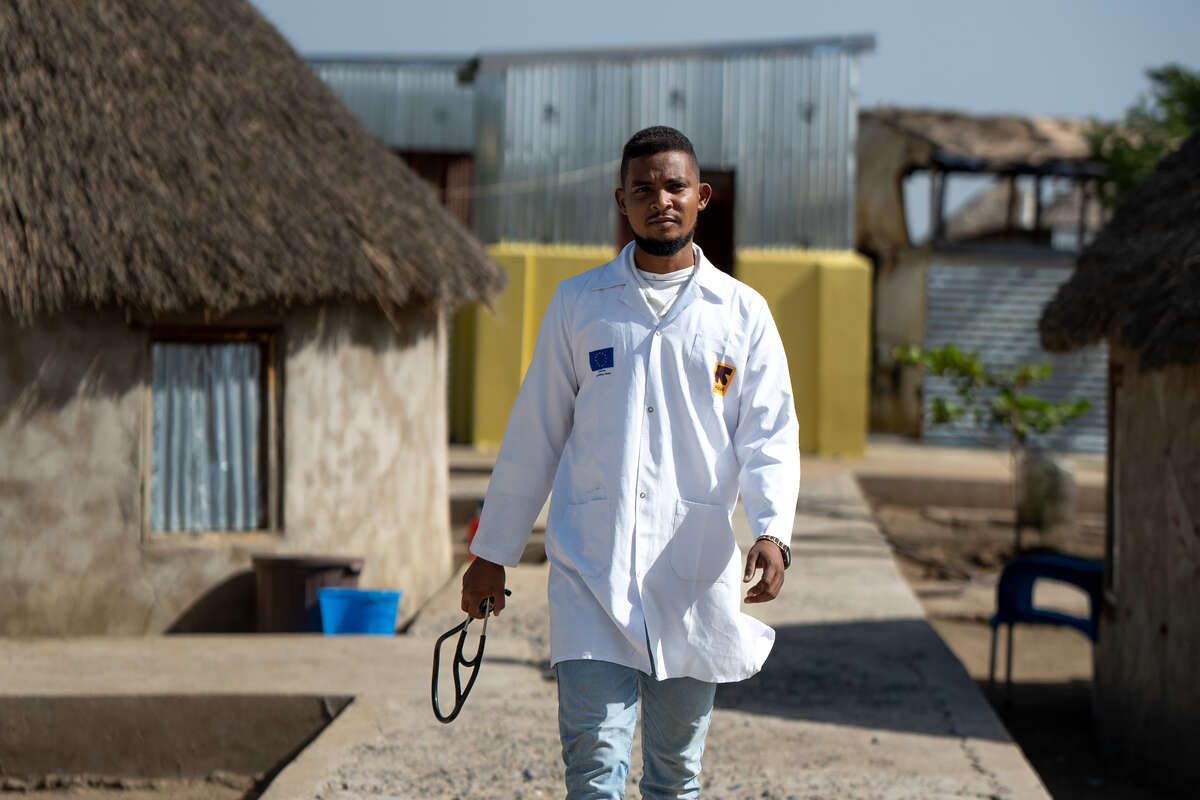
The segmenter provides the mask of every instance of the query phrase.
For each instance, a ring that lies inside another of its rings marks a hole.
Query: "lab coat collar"
[[[713,302],[724,302],[726,298],[720,281],[723,276],[717,268],[709,262],[698,245],[692,243],[696,267],[692,278],[680,292],[668,313],[660,322],[641,291],[632,271],[635,267],[633,256],[635,243],[630,242],[621,251],[618,256],[606,265],[591,288],[597,290],[623,288],[619,296],[622,302],[637,312],[646,314],[657,324],[666,325],[677,316],[680,311],[701,295]]]

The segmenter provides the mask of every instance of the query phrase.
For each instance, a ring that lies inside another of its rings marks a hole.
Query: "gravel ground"
[[[549,635],[545,591],[546,567],[523,566],[508,572],[515,598],[501,616],[489,622],[489,640],[479,682],[459,719],[449,725],[434,724],[427,702],[397,703],[388,708],[386,728],[370,741],[355,744],[314,800],[358,800],[377,796],[410,800],[529,800],[562,797],[563,773],[557,729],[557,703],[553,674],[548,665]],[[799,788],[795,780],[795,761],[780,759],[779,770],[738,758],[749,747],[762,752],[778,752],[781,742],[795,739],[789,721],[730,709],[739,687],[723,687],[707,741],[702,782],[704,797],[713,800],[793,800],[847,796],[826,777]],[[463,618],[461,613],[432,611],[416,621],[407,634],[431,641]],[[635,785],[641,774],[640,725],[631,756],[628,797],[640,797]],[[430,606],[445,609],[453,601],[441,597]],[[868,786],[860,778],[846,776],[846,785]],[[473,636],[464,651],[469,655],[476,650]],[[495,675],[502,664],[505,675]],[[450,690],[447,678],[443,696]]]
[[[1013,704],[1003,703],[1003,649],[998,657],[1000,685],[989,695],[999,715],[1056,800],[1157,800],[1168,796],[1138,783],[1120,764],[1104,756],[1095,740],[1091,708],[1093,650],[1091,642],[1074,629],[1060,627],[1019,625],[1015,635]],[[987,623],[995,610],[995,594],[1000,568],[1011,555],[1014,542],[1011,511],[940,508],[920,509],[878,504],[874,513],[897,547],[899,568],[921,601],[933,626],[986,693],[991,630]],[[1104,556],[1104,516],[1080,514],[1074,523],[1045,534],[1025,532],[1027,546],[1052,547],[1075,556],[1098,559]],[[1088,600],[1081,590],[1045,581],[1037,589],[1037,604],[1080,616],[1088,614]]]

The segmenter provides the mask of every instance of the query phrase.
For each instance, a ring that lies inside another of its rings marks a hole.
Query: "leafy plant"
[[[930,350],[914,345],[897,348],[894,358],[901,363],[923,367],[933,374],[948,380],[954,388],[956,399],[934,398],[931,407],[931,423],[949,424],[970,414],[978,425],[990,428],[998,427],[1008,431],[1014,447],[1025,447],[1032,433],[1043,435],[1049,433],[1088,411],[1091,406],[1086,397],[1070,402],[1051,402],[1028,391],[1031,384],[1047,379],[1051,372],[1050,366],[1041,364],[1023,364],[1011,371],[987,370],[975,352],[963,352],[952,343],[939,348]]]
[[[1010,371],[989,370],[981,362],[976,352],[963,352],[952,343],[935,349],[926,349],[913,345],[897,348],[894,355],[898,362],[922,367],[933,374],[948,380],[954,388],[955,398],[935,397],[931,405],[930,421],[935,424],[950,424],[970,414],[978,425],[988,428],[1001,428],[1009,434],[1014,473],[1029,444],[1031,434],[1045,435],[1087,412],[1091,406],[1086,397],[1069,402],[1052,402],[1030,392],[1030,386],[1049,377],[1051,367],[1040,364],[1022,364]],[[1015,551],[1020,553],[1022,520],[1036,519],[1038,527],[1051,518],[1044,507],[1032,513],[1025,509],[1014,481],[1013,490]],[[1042,502],[1055,499],[1057,493],[1038,487]]]
[[[1123,193],[1149,175],[1161,158],[1176,149],[1195,128],[1200,126],[1200,73],[1174,63],[1157,68],[1148,69],[1146,74],[1151,84],[1150,94],[1139,97],[1137,102],[1127,110],[1123,120],[1117,123],[1094,123],[1088,135],[1094,157],[1106,163],[1112,184],[1112,192],[1105,201],[1113,206]]]

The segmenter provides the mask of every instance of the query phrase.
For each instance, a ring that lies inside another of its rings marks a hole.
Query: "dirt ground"
[[[894,547],[900,569],[924,606],[932,624],[977,682],[1056,800],[1161,800],[1168,797],[1134,782],[1099,754],[1092,734],[1091,715],[1092,650],[1088,639],[1073,629],[1041,626],[1018,626],[1015,632],[1012,699],[1006,704],[1003,688],[1004,634],[1000,635],[996,686],[989,691],[988,672],[991,631],[987,622],[994,610],[996,583],[1001,565],[1015,552],[1011,515],[991,510],[931,508],[920,509],[873,504],[875,516]],[[1082,516],[1073,524],[1044,535],[1031,531],[1023,532],[1022,547],[1051,547],[1068,554],[1097,559],[1103,557],[1104,523],[1102,516]],[[1035,593],[1036,602],[1085,616],[1086,595],[1066,587],[1048,587]]]
[[[182,779],[91,779],[79,776],[62,776],[35,786],[25,786],[14,781],[0,785],[0,796],[16,798],[27,797],[36,800],[240,800],[257,797],[259,793],[253,778],[229,774],[222,774],[203,779],[190,780]]]

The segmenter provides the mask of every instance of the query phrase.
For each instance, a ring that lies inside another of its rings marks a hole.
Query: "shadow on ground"
[[[998,715],[1039,775],[1055,800],[1172,800],[1186,795],[1167,793],[1151,788],[1145,776],[1139,778],[1131,774],[1114,758],[1104,754],[1094,735],[1091,682],[1084,679],[1055,682],[1013,682],[1011,698],[1006,698],[1002,680],[990,691],[986,681],[979,681],[979,687],[992,702]]]
[[[968,737],[1003,741],[1006,736],[991,714],[963,708],[964,700],[977,692],[972,681],[932,628],[924,620],[898,619],[847,623],[779,626],[775,646],[762,671],[747,681],[719,686],[715,705],[740,711],[851,726],[939,736]],[[986,706],[981,698],[977,705],[980,711]]]
[[[167,634],[232,633],[254,633],[256,629],[256,578],[253,570],[242,570],[210,588],[178,617],[167,630]]]

